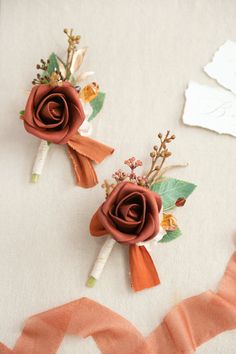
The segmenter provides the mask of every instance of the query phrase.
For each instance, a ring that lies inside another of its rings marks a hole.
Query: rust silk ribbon
[[[98,182],[97,176],[93,166],[93,163],[99,164],[109,155],[113,153],[114,149],[88,137],[82,136],[79,134],[77,134],[67,142],[68,154],[72,162],[73,167],[78,185],[84,188],[90,188],[96,185]]]
[[[0,343],[0,354],[55,354],[66,334],[77,335],[83,338],[92,336],[101,352],[105,354],[169,354],[192,353],[198,346],[224,331],[236,329],[236,251],[230,260],[217,292],[207,291],[199,295],[185,299],[172,309],[165,317],[161,324],[146,338],[127,320],[105,307],[91,300],[84,298],[39,314],[28,319],[22,333],[13,350]]]

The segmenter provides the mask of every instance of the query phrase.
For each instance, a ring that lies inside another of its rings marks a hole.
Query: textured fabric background
[[[235,229],[236,189],[235,180],[236,140],[228,136],[221,136],[206,130],[184,126],[181,121],[184,102],[184,90],[190,79],[214,86],[218,85],[202,71],[202,66],[209,62],[216,49],[228,39],[236,40],[235,20],[236,16],[236,2],[232,0],[135,0],[101,1],[61,0],[0,0],[0,67],[1,89],[0,115],[1,123],[0,223],[1,227],[0,260],[0,340],[13,347],[25,319],[30,315],[84,296],[97,300],[121,314],[134,323],[143,334],[148,334],[161,320],[167,311],[180,300],[210,288],[215,289],[227,262],[236,245]],[[172,147],[174,163],[189,163],[189,168],[173,171],[171,175],[194,182],[198,187],[183,209],[178,210],[178,220],[184,235],[174,242],[160,245],[154,250],[154,257],[162,282],[161,286],[135,294],[129,288],[127,251],[124,247],[116,246],[100,280],[94,289],[87,289],[84,284],[95,257],[103,241],[89,237],[88,227],[91,215],[104,199],[104,191],[98,186],[90,191],[75,187],[71,167],[63,147],[52,146],[40,183],[33,185],[29,183],[30,172],[38,145],[38,139],[25,133],[22,123],[18,117],[18,112],[24,107],[32,79],[36,74],[35,66],[39,59],[47,57],[52,51],[62,55],[66,46],[65,37],[62,31],[64,27],[72,27],[83,36],[80,44],[90,46],[83,68],[97,72],[95,78],[107,95],[103,111],[94,122],[93,137],[116,148],[116,153],[96,169],[101,181],[121,166],[124,159],[134,155],[148,163],[148,153],[154,144],[157,132],[170,129],[178,136]],[[211,354],[235,354],[236,331],[223,334],[199,348],[198,353]],[[92,340],[83,341],[76,338],[66,338],[59,352],[65,354],[93,354],[99,352]]]

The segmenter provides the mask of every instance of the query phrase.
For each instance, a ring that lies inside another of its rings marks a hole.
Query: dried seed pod
[[[169,151],[165,151],[165,157],[168,157],[172,155],[173,154]]]
[[[165,150],[161,152],[160,156],[162,157],[166,157],[165,152]]]

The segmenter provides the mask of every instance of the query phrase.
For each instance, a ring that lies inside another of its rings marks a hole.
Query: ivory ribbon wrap
[[[98,280],[108,259],[111,252],[116,242],[113,238],[109,237],[111,238],[107,238],[99,252],[98,256],[91,272],[90,275],[91,276],[97,280]]]
[[[165,317],[162,323],[146,338],[127,320],[105,307],[91,300],[84,298],[28,318],[22,333],[13,350],[7,348],[4,344],[0,344],[0,354],[55,354],[66,334],[77,335],[84,338],[92,336],[101,352],[105,354],[169,354],[192,353],[198,346],[224,331],[236,329],[236,251],[230,260],[217,292],[207,291],[199,295],[185,299],[172,309]]]
[[[76,134],[74,137],[67,142],[68,154],[71,159],[78,185],[84,188],[90,188],[96,185],[98,182],[97,176],[93,166],[93,163],[99,164],[109,155],[113,153],[114,149],[103,144],[95,140],[85,136],[81,136],[80,134]]]
[[[51,144],[44,140],[41,140],[37,153],[35,161],[33,167],[32,171],[32,175],[40,176],[42,173],[43,168],[46,160],[50,145]]]

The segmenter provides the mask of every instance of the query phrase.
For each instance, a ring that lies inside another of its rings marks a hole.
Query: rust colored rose
[[[149,240],[156,236],[159,231],[160,225],[159,215],[162,205],[161,197],[157,193],[153,192],[146,188],[129,182],[123,182],[118,184],[98,210],[92,219],[90,226],[91,234],[97,236],[107,233],[111,234],[116,241],[122,243],[133,244]]]
[[[66,144],[70,138],[74,136],[80,126],[83,122],[85,117],[83,109],[77,92],[73,86],[70,83],[66,82],[54,87],[48,84],[35,85],[32,90],[28,99],[23,117],[25,128],[28,132],[42,139],[58,144]]]

